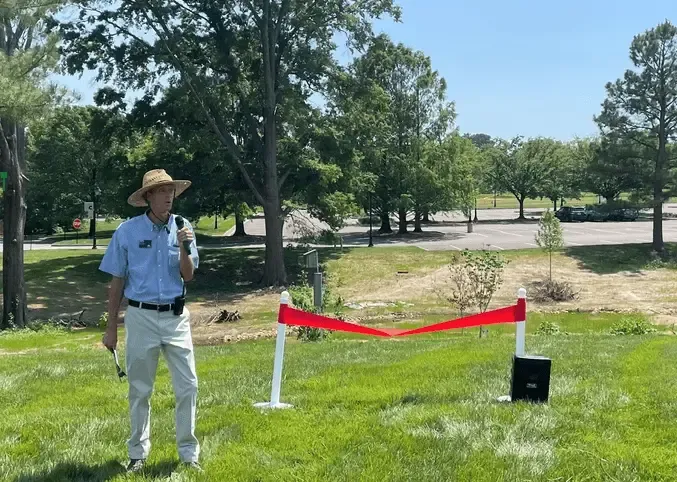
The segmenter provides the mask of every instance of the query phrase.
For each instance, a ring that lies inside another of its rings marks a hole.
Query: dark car
[[[561,221],[566,222],[580,221],[584,221],[588,220],[588,213],[585,208],[579,207],[564,206],[555,212],[555,216]]]

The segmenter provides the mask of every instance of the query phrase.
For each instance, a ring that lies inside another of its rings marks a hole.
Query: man
[[[116,349],[120,305],[124,296],[129,305],[124,318],[126,351],[126,367],[129,383],[129,405],[131,424],[131,435],[127,442],[130,461],[127,470],[133,473],[142,469],[150,450],[150,399],[153,388],[160,351],[162,351],[170,370],[176,402],[176,440],[180,459],[186,466],[199,470],[199,443],[195,436],[197,382],[190,325],[190,315],[186,307],[180,310],[182,298],[185,294],[183,282],[192,280],[199,261],[197,249],[192,228],[186,220],[183,229],[177,229],[176,218],[171,212],[173,201],[191,185],[190,181],[174,180],[161,168],[145,173],[141,187],[129,197],[128,203],[137,207],[147,207],[145,213],[123,222],[115,232],[100,265],[101,270],[113,276],[109,291],[108,308],[108,323],[102,342],[109,349]],[[190,252],[185,249],[184,242],[190,242]]]

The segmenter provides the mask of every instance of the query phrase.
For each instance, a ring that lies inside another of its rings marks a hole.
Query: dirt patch
[[[612,274],[598,274],[580,267],[577,260],[561,256],[553,266],[553,279],[570,283],[578,294],[577,299],[568,302],[548,303],[530,302],[529,309],[548,312],[569,310],[630,312],[639,311],[661,316],[660,320],[666,323],[677,323],[677,272],[665,269],[646,271],[621,272]],[[391,280],[359,290],[353,287],[347,290],[341,290],[341,294],[350,302],[404,302],[425,299],[433,300],[437,298],[435,292],[436,288],[443,287],[449,276],[448,267],[442,267],[421,275],[395,276]],[[544,258],[511,263],[505,268],[503,285],[493,299],[491,307],[503,306],[514,302],[519,288],[528,286],[535,281],[548,279],[548,260]]]

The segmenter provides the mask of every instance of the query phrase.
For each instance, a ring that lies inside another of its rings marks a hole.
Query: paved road
[[[536,222],[518,223],[512,222],[518,213],[514,210],[510,209],[480,210],[478,216],[481,222],[474,225],[474,233],[467,233],[467,227],[461,215],[438,215],[434,217],[435,224],[424,226],[424,233],[420,234],[381,236],[374,236],[374,244],[385,246],[416,246],[429,250],[493,249],[499,250],[533,248],[537,247],[534,238],[537,228]],[[643,220],[632,222],[582,223],[563,223],[565,246],[617,244],[650,243],[652,239],[652,222]],[[316,229],[324,227],[317,220],[313,220],[305,213],[296,213],[293,221],[285,223],[285,244],[292,243],[303,230],[302,225],[311,226]],[[369,227],[354,223],[341,230],[345,246],[366,246],[368,242]],[[262,246],[262,238],[265,234],[265,225],[262,217],[257,217],[246,223],[246,231],[252,237],[249,244],[237,244],[238,247],[255,247]],[[54,246],[34,242],[25,244],[25,249],[91,249],[91,243],[69,246]],[[677,242],[677,219],[664,220],[664,241]],[[525,212],[527,217],[535,219],[543,210],[531,209]],[[677,212],[677,205],[670,205],[667,210]],[[200,248],[217,250],[218,246]],[[379,228],[375,225],[374,232]]]

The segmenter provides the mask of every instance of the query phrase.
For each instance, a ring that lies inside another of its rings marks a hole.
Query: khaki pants
[[[164,354],[171,376],[176,402],[176,438],[179,456],[182,462],[198,461],[199,453],[199,444],[195,434],[196,406],[198,382],[196,374],[191,332],[189,323],[190,315],[188,309],[184,308],[183,315],[177,316],[170,312],[160,312],[128,306],[125,317],[126,367],[129,383],[129,404],[131,424],[131,436],[127,442],[129,457],[133,459],[147,459],[150,449],[150,406],[149,401],[152,393],[160,351]]]

